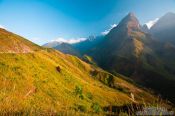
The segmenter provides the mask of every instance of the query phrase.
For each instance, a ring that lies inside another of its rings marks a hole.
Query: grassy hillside
[[[83,62],[76,57],[62,54],[62,53],[55,51],[51,49],[47,49],[36,52],[24,54],[20,53],[19,54],[9,53],[0,53],[0,89],[1,87],[0,96],[0,113],[9,113],[20,112],[32,114],[45,113],[52,113],[50,114],[65,112],[63,113],[88,112],[96,112],[100,111],[100,108],[111,104],[114,105],[121,106],[126,104],[130,104],[134,102],[141,103],[150,103],[157,100],[156,98],[146,92],[123,80],[119,78],[115,77],[112,83],[115,88],[108,88],[108,81],[102,81],[106,79],[101,79],[101,82],[96,79],[104,78],[108,78],[110,74],[100,69],[96,69],[92,66]],[[135,101],[131,100],[130,93],[131,91],[135,96]],[[92,75],[92,71],[96,70],[97,75]],[[55,67],[59,67],[59,69]]]
[[[0,53],[6,52],[11,53],[25,53],[32,52],[36,50],[39,50],[40,48],[40,47],[29,41],[24,38],[13,33],[9,32],[4,29],[1,29],[0,27]]]

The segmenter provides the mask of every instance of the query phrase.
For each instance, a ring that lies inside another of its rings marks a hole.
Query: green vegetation
[[[84,105],[78,105],[78,110],[80,110],[82,112],[86,112],[87,109],[86,108]]]
[[[0,54],[0,89],[1,87],[0,96],[0,112],[13,112],[38,113],[45,112],[50,113],[72,111],[75,103],[81,105],[76,107],[82,112],[88,112],[92,110],[95,112],[100,112],[99,107],[107,106],[111,102],[115,105],[120,105],[132,102],[129,95],[119,90],[111,88],[100,82],[100,78],[105,80],[105,77],[110,77],[110,74],[107,73],[97,74],[92,77],[90,73],[94,70],[98,70],[100,69],[95,69],[90,65],[83,62],[75,57],[63,54],[50,49],[51,50],[42,50],[37,52],[25,54],[20,54],[6,53]],[[142,98],[149,103],[155,98],[153,96],[129,83],[114,76],[113,84],[119,85],[124,88],[128,86],[129,90],[134,92],[132,93],[136,95],[138,102],[142,102]],[[61,68],[61,72],[58,72],[56,68],[58,66]],[[142,93],[143,97],[139,97],[139,93]],[[110,80],[106,79],[107,83]],[[94,103],[99,103],[97,104],[91,105]],[[75,95],[71,94],[75,93]]]
[[[103,83],[111,87],[114,85],[114,79],[115,77],[111,74],[100,69],[96,70],[95,70],[91,72],[91,74],[94,78],[99,80]]]
[[[97,64],[93,61],[93,57],[92,59],[91,57],[87,55],[83,55],[83,59],[82,57],[83,61],[84,61],[88,63],[94,65],[92,66],[97,66]]]
[[[84,99],[83,93],[83,89],[82,86],[76,86],[75,89],[75,94],[79,96],[79,98]]]
[[[1,87],[0,96],[0,112],[6,113],[7,112],[22,112],[36,114],[45,112],[50,113],[72,112],[74,109],[74,104],[77,104],[76,109],[81,112],[88,112],[93,111],[94,113],[103,111],[99,108],[106,106],[110,103],[113,103],[113,105],[123,105],[127,103],[129,104],[133,102],[130,98],[130,95],[123,91],[124,88],[129,88],[126,90],[133,92],[138,103],[139,102],[146,101],[146,103],[151,103],[154,98],[155,97],[129,83],[114,76],[113,84],[120,86],[121,90],[109,88],[109,84],[104,85],[101,79],[105,81],[105,77],[110,77],[110,74],[107,73],[97,74],[91,77],[91,73],[93,69],[91,66],[72,56],[62,54],[62,53],[51,50],[48,52],[44,50],[33,53],[23,54],[16,54],[6,53],[0,54],[0,89]],[[56,68],[59,64],[62,72],[58,72]],[[110,81],[106,78],[107,82]]]
[[[96,102],[97,103],[93,103],[91,107],[92,107],[92,108],[95,113],[99,113],[101,110],[101,109],[100,105]]]
[[[86,95],[88,99],[92,100],[93,98],[93,96],[89,91]]]

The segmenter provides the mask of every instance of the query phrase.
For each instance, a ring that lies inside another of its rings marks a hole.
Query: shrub
[[[109,75],[109,76],[105,78],[105,84],[109,86],[113,86],[112,85],[114,81],[113,77],[114,78],[112,75]]]
[[[93,99],[93,95],[89,92],[86,94],[87,98],[92,100]]]
[[[80,99],[84,99],[84,98],[83,94],[80,94],[79,97]]]
[[[93,103],[91,107],[95,113],[99,113],[101,109],[100,105],[96,102],[97,103]]]
[[[75,94],[77,95],[82,94],[83,91],[82,86],[76,86],[75,89]]]
[[[78,110],[82,112],[86,112],[87,109],[86,108],[84,105],[78,105]]]
[[[75,94],[79,96],[80,99],[84,99],[83,93],[83,89],[82,86],[76,86],[75,89]]]

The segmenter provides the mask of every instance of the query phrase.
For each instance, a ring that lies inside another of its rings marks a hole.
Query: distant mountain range
[[[43,47],[52,48],[54,48],[66,54],[77,55],[80,57],[82,57],[82,54],[84,54],[90,50],[91,49],[93,49],[104,40],[105,36],[101,36],[103,35],[99,36],[89,36],[86,40],[79,42],[70,44],[70,43],[55,41],[50,42],[43,45]]]
[[[48,43],[44,45],[43,46],[43,47],[47,47],[56,49],[66,54],[69,54],[81,57],[80,53],[75,49],[73,45],[68,43],[63,42],[59,42],[55,41],[54,42]]]
[[[81,54],[80,59],[84,55],[88,55],[95,61],[97,65],[110,72],[114,74],[118,74],[119,73],[129,77],[140,85],[147,87],[152,89],[159,94],[175,103],[175,93],[173,92],[175,89],[175,29],[175,13],[168,13],[154,22],[154,23],[150,28],[146,25],[141,26],[139,22],[134,13],[130,13],[125,17],[124,17],[120,23],[110,31],[107,35],[98,37],[89,37],[94,39],[88,39],[85,41],[71,45],[73,49]],[[57,50],[62,50],[59,46]],[[73,54],[72,52],[68,54]]]

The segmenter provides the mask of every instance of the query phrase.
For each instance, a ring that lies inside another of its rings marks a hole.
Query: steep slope
[[[138,20],[133,13],[129,13],[118,25],[117,27],[113,28],[105,38],[105,40],[98,46],[94,49],[90,50],[87,54],[93,57],[99,66],[113,73],[120,73],[131,78],[141,85],[151,88],[160,94],[167,98],[173,102],[175,101],[175,93],[172,92],[175,88],[174,68],[174,62],[175,62],[173,54],[175,54],[174,47],[157,41],[153,39],[151,35],[143,32]],[[168,61],[166,60],[171,59]]]
[[[171,42],[175,44],[175,32],[174,34],[175,26],[175,14],[170,12],[170,13],[165,14],[164,16],[160,18],[156,24],[154,25],[153,26],[150,30],[150,33],[158,40],[160,40],[164,42]]]
[[[0,27],[0,51],[1,53],[5,52],[12,53],[27,53],[32,52],[36,50],[40,49],[40,47],[25,39],[15,34],[9,32],[4,29],[1,29]]]
[[[7,41],[13,38],[17,41],[22,41],[21,45],[27,45],[33,51],[31,52],[16,51],[12,53],[10,51],[14,50],[14,48],[8,48],[8,51],[4,51],[0,53],[0,89],[1,87],[0,96],[0,113],[3,115],[11,115],[15,114],[28,115],[77,115],[87,113],[103,113],[102,108],[109,105],[120,106],[126,106],[133,103],[136,104],[154,104],[157,98],[152,95],[144,90],[137,87],[135,85],[121,79],[97,67],[88,64],[82,61],[76,57],[70,55],[66,55],[58,51],[51,49],[40,48],[29,41],[25,40],[20,37],[6,31],[5,33],[10,35],[7,40]],[[3,48],[7,48],[6,44],[2,44]],[[129,95],[132,93],[135,97],[135,99]],[[6,38],[1,37],[1,41]],[[2,36],[4,32],[0,32]],[[35,47],[37,49],[35,52]],[[164,104],[160,104],[163,105],[168,105]]]

